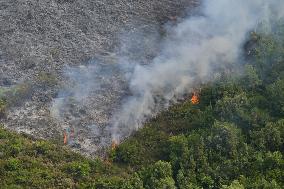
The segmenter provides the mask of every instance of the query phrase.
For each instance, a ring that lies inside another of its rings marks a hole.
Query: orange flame
[[[116,141],[112,141],[111,148],[113,150],[115,150],[116,149],[118,145]]]
[[[192,104],[197,105],[195,104],[199,104],[199,99],[198,95],[194,92],[192,97],[191,100]]]
[[[63,141],[66,146],[67,143],[67,134],[65,130],[64,133],[64,140]]]

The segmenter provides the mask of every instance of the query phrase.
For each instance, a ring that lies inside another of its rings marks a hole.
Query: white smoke
[[[240,59],[243,47],[250,31],[254,30],[260,23],[269,33],[270,23],[284,17],[284,1],[278,0],[204,0],[197,15],[188,17],[176,25],[167,26],[167,35],[162,42],[158,42],[161,38],[156,28],[146,28],[123,35],[122,44],[116,55],[109,57],[108,65],[98,61],[91,62],[85,66],[66,68],[64,77],[69,78],[69,85],[65,86],[54,101],[51,110],[52,116],[71,126],[83,124],[90,124],[90,134],[87,130],[83,138],[100,140],[98,146],[104,146],[108,144],[109,136],[111,136],[113,141],[119,142],[143,125],[147,120],[176,102],[189,93],[198,85],[213,80],[216,74],[235,66]],[[118,110],[113,113],[110,122],[107,112],[112,111],[114,107]],[[122,100],[120,108],[118,103],[126,93],[130,89],[130,94]],[[87,113],[77,116],[78,112],[86,107]],[[149,63],[149,54],[154,59]],[[100,126],[109,124],[106,128]],[[92,148],[91,144],[87,148]]]
[[[74,101],[81,102],[85,100],[87,98],[91,91],[96,91],[100,90],[102,82],[98,82],[99,80],[98,76],[99,77],[103,75],[104,74],[101,74],[103,71],[99,65],[97,64],[92,63],[87,66],[71,67],[66,67],[64,74],[64,77],[69,79],[69,85],[65,86],[65,88],[59,93],[57,98],[55,99],[54,100],[51,108],[51,112],[52,116],[58,119],[61,119],[62,115],[67,108],[70,99]]]
[[[127,98],[118,112],[113,116],[112,123],[110,130],[113,140],[118,141],[128,136],[135,130],[139,128],[150,117],[155,116],[158,112],[167,107],[183,96],[191,91],[196,84],[206,82],[213,79],[214,74],[219,72],[230,65],[237,62],[241,54],[242,46],[250,32],[261,22],[269,23],[272,19],[278,19],[284,16],[284,0],[205,0],[202,5],[199,16],[192,16],[180,23],[170,31],[169,37],[165,40],[160,54],[148,65],[136,65],[130,77],[129,86],[132,95]]]

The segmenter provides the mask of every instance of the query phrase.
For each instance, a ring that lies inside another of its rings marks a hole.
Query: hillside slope
[[[125,91],[122,85],[118,74],[113,73],[113,78],[107,78],[101,84],[110,86],[106,90],[96,91],[95,95],[89,97],[84,104],[76,103],[72,101],[75,85],[69,80],[74,70],[83,68],[92,71],[88,75],[95,75],[96,69],[85,66],[93,62],[99,62],[105,66],[107,71],[111,71],[107,66],[113,63],[119,53],[125,53],[121,48],[121,43],[125,42],[125,34],[129,44],[133,43],[141,49],[134,51],[139,54],[131,56],[152,57],[157,48],[159,33],[162,29],[162,25],[172,17],[181,16],[188,9],[196,5],[196,1],[186,0],[172,1],[168,0],[156,1],[143,1],[113,0],[109,1],[99,0],[94,1],[90,0],[50,0],[46,1],[28,0],[5,0],[0,2],[0,97],[6,100],[6,112],[0,117],[6,128],[31,134],[38,138],[50,138],[62,141],[63,130],[70,127],[76,127],[76,134],[78,138],[84,138],[86,142],[78,142],[77,147],[83,153],[91,154],[95,148],[89,146],[96,146],[96,140],[88,126],[94,124],[102,127],[106,125],[111,113],[120,97],[124,95]],[[67,97],[61,104],[65,103],[63,108],[56,104],[63,97]],[[137,36],[146,37],[153,40],[143,43],[144,39],[138,39]],[[75,76],[75,80],[88,74],[84,72],[83,76]],[[91,83],[89,88],[95,88]]]
[[[116,148],[109,149],[109,155],[106,161],[96,160],[89,160],[55,145],[44,141],[34,141],[0,129],[0,150],[1,154],[0,169],[0,185],[9,188],[27,188],[31,186],[35,188],[66,188],[70,187],[81,188],[122,189],[162,189],[166,188],[173,189],[212,188],[217,189],[268,188],[281,189],[284,185],[284,64],[284,52],[283,23],[278,23],[274,32],[268,35],[264,33],[251,33],[250,39],[245,45],[245,68],[243,74],[233,76],[224,74],[216,81],[202,86],[199,95],[199,104],[192,104],[190,98],[184,102],[169,109],[147,123],[144,128],[135,133]]]

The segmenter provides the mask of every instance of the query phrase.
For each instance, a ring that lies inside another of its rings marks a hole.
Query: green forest
[[[202,85],[199,94],[199,104],[192,104],[190,95],[183,103],[173,106],[169,110],[162,112],[156,117],[151,120],[141,129],[124,141],[116,149],[109,149],[107,160],[86,158],[71,151],[67,148],[48,141],[34,139],[27,135],[13,133],[1,127],[0,132],[0,188],[83,188],[106,189],[212,189],[279,189],[284,187],[284,26],[281,22],[271,33],[252,32],[244,46],[243,59],[239,66],[239,74],[232,75],[224,73],[216,80]],[[0,105],[0,113],[5,115],[5,101],[1,100]]]

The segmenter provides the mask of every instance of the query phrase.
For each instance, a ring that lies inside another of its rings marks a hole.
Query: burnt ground
[[[197,5],[195,0],[178,0],[174,1],[168,0],[107,0],[0,0],[0,96],[6,100],[8,105],[6,116],[2,116],[2,121],[7,128],[21,132],[29,133],[36,137],[63,141],[63,129],[74,129],[74,139],[69,144],[76,150],[89,155],[98,153],[99,145],[110,145],[109,137],[102,141],[101,136],[105,134],[102,128],[107,124],[113,110],[127,91],[127,87],[119,69],[115,64],[119,61],[119,57],[129,57],[129,63],[133,58],[141,63],[147,63],[159,49],[159,42],[165,32],[164,23],[178,22],[177,18],[182,17],[187,13],[189,9]]]

